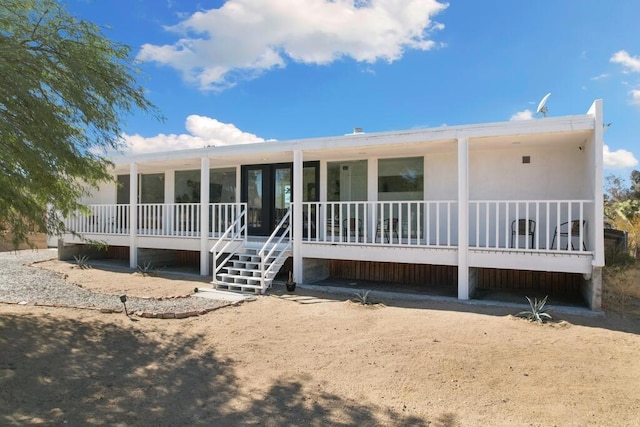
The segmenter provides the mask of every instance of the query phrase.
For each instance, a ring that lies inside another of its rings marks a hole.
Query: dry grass
[[[637,262],[631,265],[616,265],[605,268],[603,282],[603,302],[605,310],[610,309],[618,312],[624,317],[629,315],[640,319],[640,263]]]

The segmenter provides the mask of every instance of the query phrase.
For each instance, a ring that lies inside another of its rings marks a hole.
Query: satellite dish
[[[538,114],[542,113],[545,118],[548,110],[546,106],[546,103],[551,93],[547,93],[542,99],[538,105],[536,112]]]

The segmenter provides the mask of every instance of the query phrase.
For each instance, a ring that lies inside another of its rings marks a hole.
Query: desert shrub
[[[74,259],[78,268],[83,269],[88,269],[92,266],[88,263],[89,257],[85,255],[81,256],[74,256]]]
[[[606,308],[611,308],[615,310],[619,310],[622,316],[626,317],[630,304],[635,300],[640,301],[640,262],[632,259],[620,264],[607,265],[603,271],[603,297]]]
[[[137,266],[137,271],[143,275],[145,277],[156,271],[156,269],[151,261]]]
[[[533,301],[528,297],[526,298],[530,306],[530,310],[520,311],[516,316],[525,318],[530,321],[536,321],[540,323],[543,323],[548,320],[552,320],[552,316],[547,312],[551,310],[552,307],[546,306],[548,296],[545,296],[545,298],[539,301],[536,297]]]
[[[372,304],[371,300],[369,297],[371,290],[365,290],[367,291],[357,292],[353,294],[356,296],[356,302],[357,302],[363,305],[367,305]]]

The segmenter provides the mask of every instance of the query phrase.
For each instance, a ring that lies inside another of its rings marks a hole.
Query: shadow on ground
[[[391,420],[399,425],[427,425],[429,421],[394,412],[386,408],[345,400],[339,396],[312,389],[302,378],[293,380],[281,379],[268,387],[266,393],[250,395],[243,391],[234,372],[235,361],[218,357],[214,349],[202,347],[201,336],[164,336],[159,332],[147,333],[125,324],[105,323],[94,320],[77,320],[49,315],[25,314],[0,315],[0,425],[43,424],[90,425],[221,425],[259,424],[264,425],[377,425],[382,420]],[[432,422],[436,425],[455,425],[455,414],[442,414]]]

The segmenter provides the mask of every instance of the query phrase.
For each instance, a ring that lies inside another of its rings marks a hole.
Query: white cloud
[[[609,77],[611,75],[607,73],[603,73],[601,74],[600,74],[591,78],[590,80],[595,81],[605,79]]]
[[[622,64],[625,72],[640,72],[640,58],[636,56],[630,56],[625,50],[620,50],[613,55],[610,59],[610,62]]]
[[[513,121],[525,120],[529,120],[533,119],[533,113],[531,110],[527,109],[522,111],[521,111],[514,114],[510,117],[510,120]]]
[[[444,28],[443,24],[433,21],[432,17],[449,6],[434,0],[398,0],[394,1],[368,0],[228,0],[220,8],[197,12],[176,25],[165,28],[180,35],[180,39],[173,44],[163,45],[144,44],[138,55],[138,59],[170,66],[180,71],[188,82],[195,84],[202,90],[222,90],[234,85],[238,80],[254,77],[265,71],[286,66],[286,59],[307,64],[328,64],[344,57],[360,62],[371,63],[381,60],[392,62],[401,58],[405,50],[429,50],[436,46],[429,34]]]
[[[638,165],[638,161],[632,153],[628,151],[623,149],[619,149],[615,151],[611,152],[608,145],[603,145],[603,166],[608,169],[622,169],[634,167]]]
[[[261,142],[266,140],[251,133],[243,132],[231,123],[224,123],[212,118],[196,115],[191,115],[186,118],[185,126],[189,134],[161,134],[151,137],[144,137],[138,134],[132,135],[124,134],[123,138],[126,146],[122,151],[127,154],[135,154],[199,148],[212,145],[217,146]]]
[[[631,90],[629,93],[631,97],[631,103],[635,105],[640,106],[640,90],[638,89],[633,89],[635,90]]]

